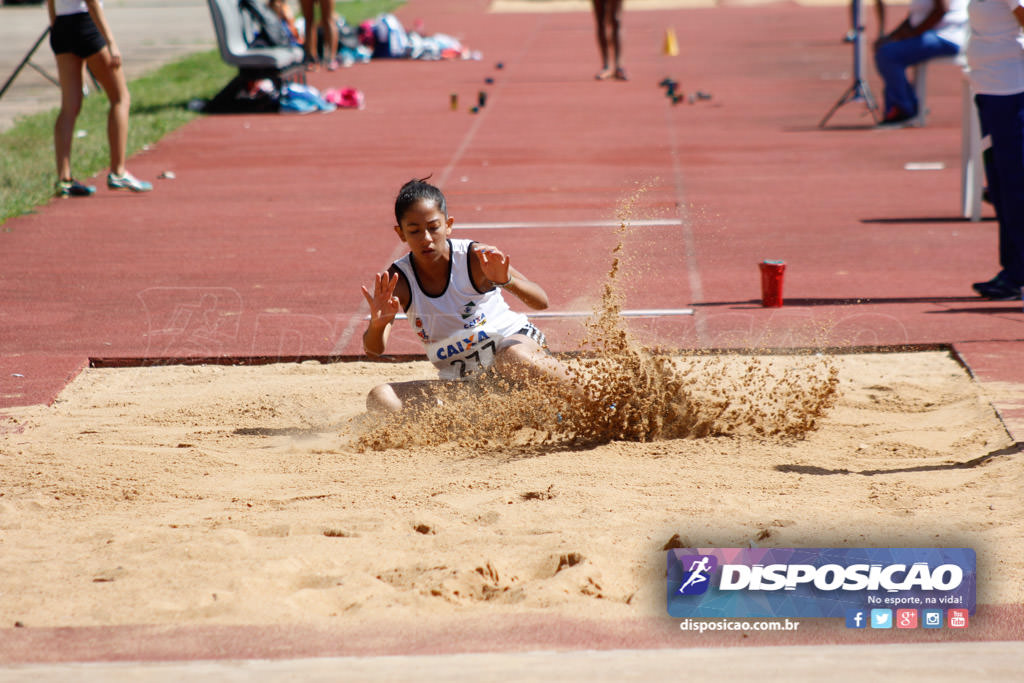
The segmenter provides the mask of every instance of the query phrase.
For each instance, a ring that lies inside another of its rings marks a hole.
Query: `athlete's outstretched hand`
[[[390,275],[386,272],[376,273],[372,294],[365,286],[361,286],[364,297],[369,305],[371,321],[371,325],[384,325],[392,322],[401,310],[401,304],[399,299],[395,294],[395,290],[399,277],[397,273]]]
[[[510,260],[508,256],[502,252],[496,247],[488,245],[476,244],[476,254],[484,276],[493,283],[498,284],[502,284],[508,282],[510,278]]]

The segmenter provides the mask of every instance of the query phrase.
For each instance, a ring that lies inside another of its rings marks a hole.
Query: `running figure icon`
[[[709,566],[710,556],[703,556],[698,560],[693,561],[688,570],[689,574],[688,578],[681,585],[678,592],[683,595],[694,591],[687,591],[688,588],[708,581],[708,576],[713,568]]]

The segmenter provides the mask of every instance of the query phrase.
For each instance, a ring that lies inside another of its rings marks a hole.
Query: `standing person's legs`
[[[878,48],[875,54],[876,66],[885,83],[884,94],[885,108],[884,112],[887,117],[894,108],[899,109],[899,114],[908,119],[917,114],[918,104],[916,96],[905,72],[909,66],[935,57],[955,55],[959,50],[958,46],[940,37],[932,31],[928,31],[919,36],[912,38],[884,43]]]
[[[607,19],[611,33],[611,47],[614,54],[614,74],[615,78],[622,80],[626,79],[625,73],[621,66],[621,43],[620,32],[621,20],[622,0],[606,0],[607,6]]]
[[[54,140],[58,180],[71,180],[72,176],[70,160],[74,128],[82,104],[83,94],[83,60],[72,53],[68,52],[55,55],[61,92],[61,105],[54,129]]]
[[[315,15],[315,0],[300,0],[300,5],[304,20],[304,29],[305,33],[304,46],[307,64],[316,64],[318,60],[317,53],[317,37]]]
[[[592,4],[596,28],[598,45],[602,61],[602,70],[598,73],[596,77],[602,80],[609,78],[614,72],[610,69],[609,49],[607,26],[607,13],[609,4],[612,0],[592,0]]]
[[[989,193],[995,207],[999,226],[999,254],[1002,270],[992,282],[976,284],[975,289],[987,298],[997,298],[1002,289],[1008,298],[1015,293],[1020,296],[1019,288],[1024,284],[1024,93],[1004,96],[977,95],[976,100],[983,135],[991,135],[992,142],[991,153],[986,159],[986,174],[988,179]],[[984,285],[991,285],[987,294]]]
[[[989,198],[995,210],[997,221],[999,220],[999,179],[996,174],[996,170],[993,162],[992,149],[990,145],[982,155],[983,168],[986,181],[986,189]],[[975,95],[974,99],[979,121],[980,135],[982,139],[989,136],[991,125],[989,120],[992,115],[989,103],[992,96],[982,95]]]
[[[110,172],[122,177],[125,173],[127,140],[130,105],[130,96],[127,86],[123,68],[114,66],[109,49],[105,48],[86,59],[86,64],[106,94],[110,103],[108,114],[107,129],[110,152]]]
[[[325,48],[325,59],[327,60],[329,70],[334,70],[338,68],[337,56],[338,52],[338,30],[334,10],[333,0],[320,0],[320,20],[324,30],[326,43]]]

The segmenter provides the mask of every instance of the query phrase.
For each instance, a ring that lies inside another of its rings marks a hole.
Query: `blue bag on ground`
[[[316,88],[306,85],[294,83],[286,83],[282,88],[280,98],[280,111],[288,113],[307,113],[315,111],[331,112],[337,109],[336,105],[324,99]]]

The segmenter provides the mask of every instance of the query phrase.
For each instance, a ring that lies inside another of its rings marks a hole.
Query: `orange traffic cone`
[[[670,27],[666,29],[663,52],[667,56],[672,56],[670,57],[678,56],[678,42],[673,28]]]

